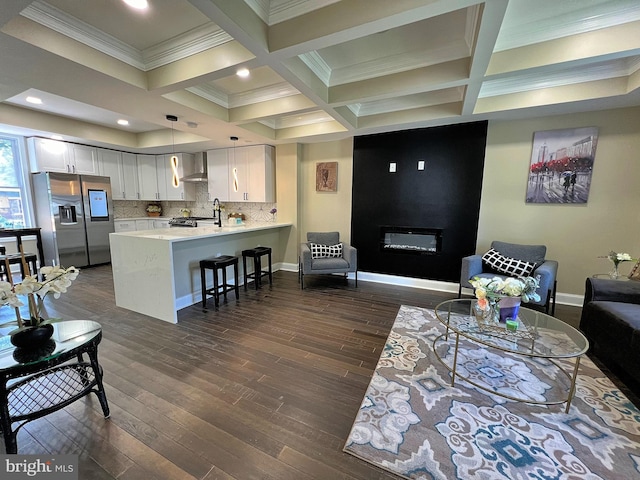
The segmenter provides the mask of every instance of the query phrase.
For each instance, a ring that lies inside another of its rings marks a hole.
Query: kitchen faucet
[[[213,202],[213,216],[216,224],[220,227],[222,226],[221,212],[219,199],[215,198]]]

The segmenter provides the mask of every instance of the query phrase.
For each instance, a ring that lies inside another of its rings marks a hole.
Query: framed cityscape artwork
[[[337,176],[338,162],[320,162],[316,164],[316,191],[323,192],[337,192]]]
[[[527,184],[526,203],[563,204],[583,204],[587,202],[590,188],[598,136],[598,127],[584,127],[580,128],[534,132],[532,152]]]

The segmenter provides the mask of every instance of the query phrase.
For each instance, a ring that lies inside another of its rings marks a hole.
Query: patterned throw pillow
[[[326,245],[310,242],[309,245],[312,255],[312,259],[332,257],[342,257],[342,252],[343,248],[341,243],[334,245]]]
[[[507,275],[515,277],[522,276],[529,276],[533,271],[535,267],[535,263],[528,262],[505,256],[493,249],[491,249],[483,255],[482,258],[483,263],[495,271]]]

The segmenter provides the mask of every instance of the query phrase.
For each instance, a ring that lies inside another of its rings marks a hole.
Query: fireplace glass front
[[[435,254],[440,252],[442,248],[442,229],[418,227],[397,227],[381,226],[381,251],[386,252],[416,254]]]

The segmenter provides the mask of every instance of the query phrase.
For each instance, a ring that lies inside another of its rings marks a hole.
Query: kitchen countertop
[[[236,225],[196,227],[180,227],[113,233],[109,234],[116,305],[171,323],[178,323],[178,310],[200,302],[202,298],[202,287],[199,263],[202,259],[223,255],[240,256],[242,251],[260,245],[267,245],[272,248],[273,268],[276,272],[283,260],[286,247],[290,234],[291,223],[279,222],[250,222],[243,225]],[[239,279],[239,284],[245,284],[242,274]]]
[[[126,232],[112,233],[109,235],[160,240],[172,242],[177,242],[196,239],[230,235],[241,233],[291,226],[291,223],[281,222],[252,222],[239,225],[208,226],[194,227],[178,227]]]

